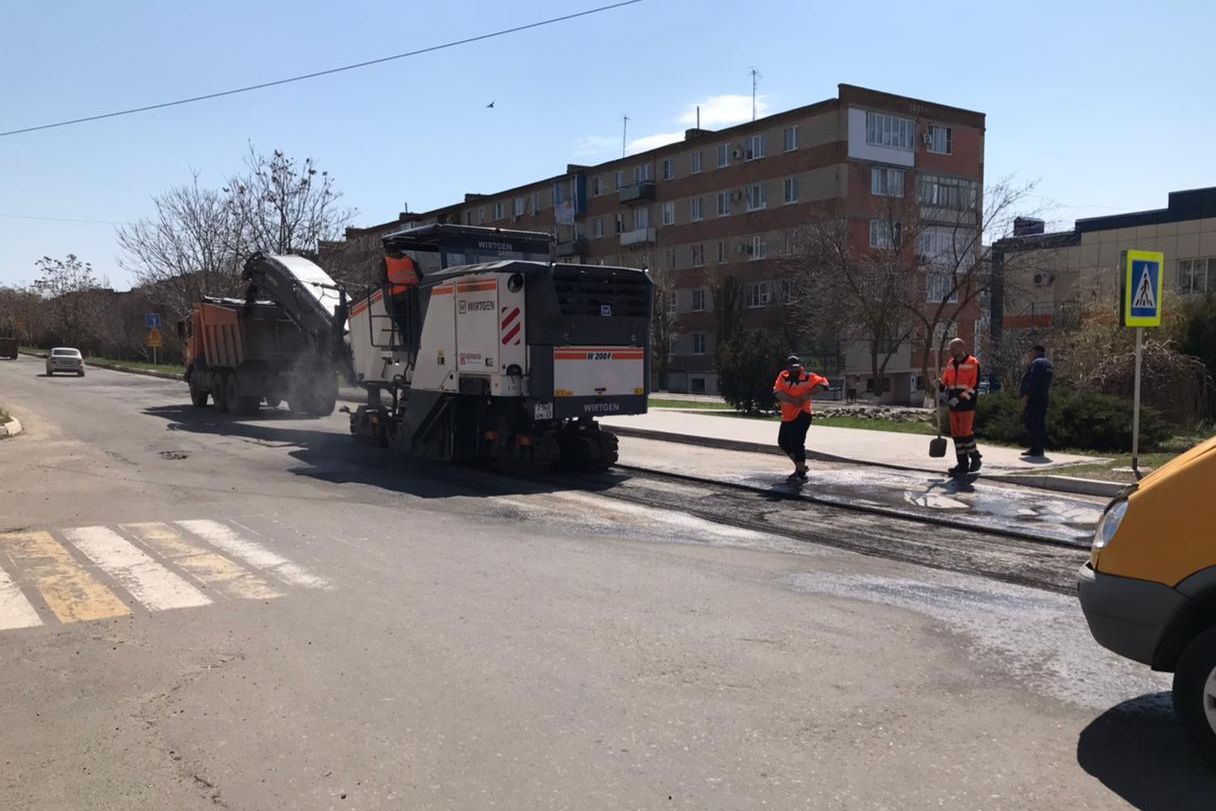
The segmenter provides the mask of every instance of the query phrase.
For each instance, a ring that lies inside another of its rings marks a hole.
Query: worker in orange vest
[[[830,384],[826,378],[803,369],[800,359],[795,354],[787,357],[787,368],[779,374],[774,385],[773,393],[780,406],[781,422],[778,438],[778,445],[792,460],[796,469],[788,478],[792,480],[806,480],[807,474],[805,439],[812,420],[812,394]]]
[[[404,254],[398,257],[388,253],[385,257],[385,274],[392,295],[397,295],[406,291],[411,287],[418,284],[419,280],[418,266],[411,256]]]
[[[950,358],[938,382],[939,388],[945,391],[949,412],[949,425],[955,448],[957,460],[957,465],[947,471],[953,478],[980,471],[982,457],[977,448],[974,431],[974,423],[980,375],[980,366],[978,360],[968,352],[962,339],[954,338],[949,345]]]

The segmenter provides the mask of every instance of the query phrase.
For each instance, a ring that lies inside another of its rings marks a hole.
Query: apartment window
[[[691,292],[691,312],[704,312],[706,309],[706,290],[703,288],[694,288]]]
[[[670,291],[668,301],[668,312],[673,314],[678,312],[678,292],[674,289]]]
[[[522,217],[526,210],[526,202],[525,198],[514,198],[514,217]]]
[[[700,221],[703,217],[703,198],[699,197],[695,197],[690,200],[690,221]]]
[[[955,266],[959,264],[969,247],[973,232],[967,229],[958,229],[947,227],[926,227],[917,237],[917,252],[924,261]]]
[[[780,288],[781,302],[788,305],[794,303],[795,293],[795,285],[793,280],[789,279],[785,279],[780,282]]]
[[[925,206],[956,211],[970,211],[975,207],[978,194],[978,183],[961,178],[926,174],[920,176],[919,191],[919,203]]]
[[[668,249],[664,252],[665,266],[669,270],[676,270],[676,261],[674,249]]]
[[[717,197],[717,212],[719,217],[728,216],[731,212],[730,192],[718,192]]]
[[[619,212],[615,214],[614,220],[615,228],[615,233],[619,234],[626,230],[624,226],[624,214]]]
[[[926,138],[927,144],[927,151],[937,154],[950,155],[952,152],[952,128],[939,125],[929,125]]]
[[[707,337],[705,332],[691,332],[692,344],[692,355],[702,355],[706,354]]]
[[[675,224],[675,209],[674,202],[667,202],[662,204],[662,217],[663,225],[667,226]]]
[[[696,174],[702,172],[703,153],[699,150],[690,154],[690,174]]]
[[[867,144],[907,150],[913,150],[914,126],[912,120],[897,116],[867,111]]]
[[[538,214],[541,210],[541,193],[534,193],[532,197],[532,209],[534,214]]]
[[[750,184],[746,190],[746,207],[748,211],[756,211],[767,207],[767,188],[765,184]]]
[[[666,181],[674,179],[674,168],[672,159],[669,158],[662,161],[662,179]]]
[[[649,208],[645,207],[640,207],[634,211],[635,229],[649,228]]]
[[[1216,257],[1207,259],[1179,260],[1177,266],[1177,289],[1181,294],[1204,293],[1216,290]]]
[[[905,171],[887,167],[871,167],[871,191],[873,195],[879,196],[904,197],[904,189]]]
[[[784,179],[783,188],[784,204],[798,203],[799,199],[799,179],[795,177]]]
[[[897,220],[873,219],[870,222],[870,247],[878,249],[894,249],[899,247],[901,243],[902,224]]]
[[[745,141],[745,160],[754,160],[762,158],[766,156],[767,135],[759,134],[748,137]]]
[[[486,221],[486,211],[485,207],[480,207],[478,211],[478,223],[483,225]]]
[[[939,303],[945,301],[952,303],[958,303],[958,293],[957,286],[954,282],[954,277],[952,273],[935,271],[928,273],[926,284],[926,301],[930,303]]]
[[[725,241],[717,241],[717,260],[718,264],[725,264],[727,261],[727,254]]]
[[[593,238],[600,238],[604,237],[604,221],[603,217],[597,217],[592,220],[593,234]]]
[[[747,239],[744,244],[749,261],[755,261],[767,258],[767,242],[761,236],[754,236]]]
[[[790,256],[794,256],[801,248],[801,242],[798,230],[787,230],[784,234],[785,255]]]
[[[599,175],[592,178],[592,196],[595,197],[601,196],[603,192],[602,178]]]
[[[704,244],[695,244],[690,247],[690,265],[693,267],[702,267],[704,264]]]
[[[616,170],[615,175],[615,188],[619,190],[624,187],[624,170]]]
[[[653,169],[653,164],[647,163],[634,168],[634,180],[635,184],[651,180],[653,179],[652,171]]]
[[[783,131],[783,149],[787,152],[796,150],[798,147],[798,126],[786,126]]]
[[[718,155],[718,168],[726,167],[729,163],[730,149],[729,144],[720,144],[717,149]]]
[[[503,219],[504,215],[504,210],[502,202],[494,202],[494,217],[495,221]]]
[[[770,295],[769,286],[766,281],[760,281],[749,283],[746,288],[746,300],[748,308],[761,308],[768,305]]]

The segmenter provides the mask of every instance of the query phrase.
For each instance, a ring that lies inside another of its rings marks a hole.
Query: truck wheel
[[[199,387],[193,376],[189,385],[191,402],[196,407],[202,408],[206,406],[208,401],[209,393]]]
[[[1187,648],[1178,663],[1173,682],[1173,702],[1176,716],[1192,744],[1209,765],[1216,769],[1216,628],[1211,628],[1198,636]]]

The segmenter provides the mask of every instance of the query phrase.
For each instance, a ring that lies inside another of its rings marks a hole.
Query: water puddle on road
[[[1076,598],[981,578],[942,572],[929,573],[922,579],[817,572],[794,576],[793,587],[802,592],[888,605],[928,616],[970,641],[969,652],[977,664],[1007,672],[1016,682],[1041,694],[1091,709],[1104,709],[1136,696],[1169,689],[1170,678],[1116,656],[1093,642]]]

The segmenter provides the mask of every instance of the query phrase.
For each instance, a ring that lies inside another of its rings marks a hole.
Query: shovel
[[[942,436],[941,417],[941,410],[936,388],[935,387],[934,405],[936,421],[937,434],[936,438],[932,439],[929,446],[929,455],[933,458],[940,458],[945,457],[947,450],[947,440]]]

